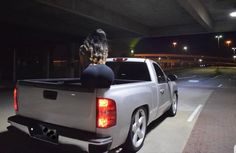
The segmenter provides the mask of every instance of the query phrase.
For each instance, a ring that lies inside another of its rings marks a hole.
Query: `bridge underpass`
[[[29,52],[35,54],[38,59],[37,52],[40,52],[40,59],[33,61],[38,61],[35,66],[43,64],[44,66],[39,74],[34,74],[44,77],[57,76],[72,76],[76,73],[73,67],[76,67],[77,63],[73,64],[74,62],[77,47],[82,43],[84,37],[91,33],[94,29],[101,28],[106,31],[109,40],[110,56],[125,56],[130,55],[130,50],[135,49],[135,45],[143,38],[150,37],[158,37],[167,36],[186,35],[203,33],[224,32],[230,32],[235,30],[235,20],[229,18],[228,12],[232,10],[235,3],[232,1],[226,1],[222,2],[209,0],[202,2],[200,0],[192,1],[183,0],[153,1],[152,0],[135,2],[133,1],[114,0],[110,1],[82,0],[58,1],[50,0],[34,0],[30,1],[26,0],[21,1],[13,0],[1,2],[0,8],[1,38],[2,45],[0,46],[1,50],[8,50],[0,57],[9,59],[7,65],[12,65],[6,69],[16,69],[16,72],[10,71],[6,74],[2,74],[4,78],[22,78],[20,74],[17,76],[17,65],[13,64],[27,65],[28,61],[23,52]],[[53,69],[48,59],[61,60],[56,54],[64,54],[68,62],[63,65],[64,69],[71,69],[65,74],[53,74]],[[19,57],[18,62],[13,60]]]
[[[83,152],[73,146],[53,146],[40,142],[32,140],[22,133],[12,133],[7,130],[8,125],[7,118],[14,114],[12,107],[12,90],[13,84],[17,79],[34,78],[73,77],[78,77],[78,49],[84,38],[94,29],[101,28],[105,30],[108,36],[110,49],[110,56],[125,56],[130,55],[130,50],[134,49],[142,38],[175,36],[210,33],[235,32],[236,21],[228,16],[229,12],[235,9],[235,2],[231,0],[223,1],[207,0],[203,1],[199,0],[166,0],[158,1],[148,0],[144,1],[120,0],[106,0],[102,1],[90,0],[65,0],[61,1],[47,0],[34,0],[30,1],[26,0],[19,1],[15,0],[0,2],[0,15],[1,33],[0,38],[1,42],[0,47],[0,92],[0,147],[4,153],[20,152],[27,152],[32,153],[36,150],[41,153],[50,152]],[[153,152],[173,153],[186,152],[232,152],[235,144],[235,122],[234,118],[235,100],[235,68],[230,68],[220,67],[220,71],[213,67],[207,68],[175,71],[179,76],[180,99],[178,116],[175,118],[168,118],[164,116],[149,127],[149,131],[144,146],[140,152],[152,153]],[[200,104],[201,107],[190,123],[188,120],[192,113],[197,109]],[[215,116],[217,117],[217,123],[214,122]],[[12,143],[17,144],[12,148]],[[223,117],[228,119],[224,121]],[[202,132],[201,129],[207,129]],[[218,116],[221,112],[222,116]]]

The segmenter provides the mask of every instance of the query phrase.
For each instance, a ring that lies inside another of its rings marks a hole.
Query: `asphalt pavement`
[[[211,153],[233,153],[234,146],[236,145],[236,98],[236,68],[226,68],[222,67],[218,68],[209,68],[184,69],[177,71],[172,71],[172,73],[176,73],[179,77],[178,83],[179,89],[179,105],[176,117],[169,117],[164,115],[150,125],[148,128],[147,136],[143,148],[137,153]],[[63,145],[56,146],[30,139],[28,136],[20,132],[12,131],[6,128],[10,125],[6,122],[8,117],[14,114],[12,102],[12,92],[8,89],[0,89],[0,153],[42,153],[51,152],[60,153],[64,152],[71,153],[73,152],[82,153],[80,149],[73,146]],[[125,153],[120,149],[120,153]],[[119,151],[115,150],[111,153]]]

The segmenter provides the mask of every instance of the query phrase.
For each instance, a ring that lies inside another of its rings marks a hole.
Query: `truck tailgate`
[[[73,90],[67,90],[51,88],[42,87],[30,85],[18,85],[18,101],[19,109],[17,114],[39,120],[41,121],[68,127],[84,130],[88,131],[95,132],[96,128],[96,97],[95,90],[92,91],[86,90],[77,91]]]

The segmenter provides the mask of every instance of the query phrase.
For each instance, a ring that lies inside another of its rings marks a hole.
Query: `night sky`
[[[177,36],[173,37],[151,38],[142,38],[135,48],[135,53],[168,53],[185,54],[204,55],[215,56],[228,57],[232,57],[233,52],[232,47],[236,47],[236,32],[232,32],[228,33],[219,33],[203,34],[193,35]],[[220,34],[224,36],[220,40],[220,48],[218,48],[218,44],[215,35],[219,35]],[[231,40],[232,42],[229,47],[225,44],[226,39],[227,40]],[[186,46],[184,45],[188,46],[188,51],[186,52],[183,51],[183,46]],[[177,44],[175,48],[174,48],[172,44],[174,41],[178,43]]]

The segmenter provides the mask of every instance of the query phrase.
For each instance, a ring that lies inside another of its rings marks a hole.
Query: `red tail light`
[[[17,92],[17,88],[15,88],[14,91],[13,96],[14,94],[14,110],[17,111],[18,111],[18,99]]]
[[[100,128],[108,128],[113,126],[116,125],[116,105],[115,101],[111,100],[112,99],[101,98],[97,98],[97,127]]]

